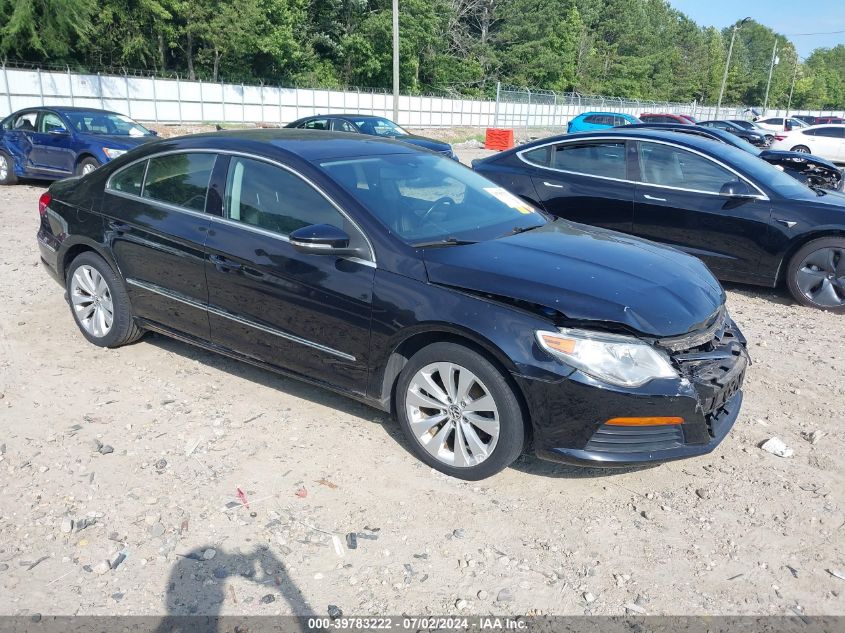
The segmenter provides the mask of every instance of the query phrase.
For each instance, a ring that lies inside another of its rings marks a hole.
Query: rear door
[[[636,154],[638,179],[635,196],[633,234],[676,247],[700,258],[720,277],[735,278],[758,275],[757,266],[765,248],[769,229],[770,205],[767,199],[742,199],[726,197],[720,193],[725,183],[745,180],[725,166],[702,154],[664,142],[638,141]]]
[[[4,133],[5,144],[11,154],[14,161],[26,170],[31,172],[33,168],[30,161],[30,156],[32,149],[32,134],[37,130],[38,114],[37,110],[28,110],[20,113],[11,119],[8,129]]]
[[[102,205],[109,243],[127,285],[134,313],[163,327],[206,341],[210,337],[207,310],[207,288],[205,274],[203,246],[208,236],[210,217],[206,212],[206,206],[219,205],[219,196],[209,195],[209,181],[217,158],[215,153],[197,152],[179,152],[155,156],[132,164],[112,175],[107,184]]]
[[[251,157],[231,156],[225,180],[224,220],[215,223],[206,244],[211,332],[213,342],[253,358],[361,394],[366,388],[375,258],[366,260],[298,252],[288,241],[289,232],[313,224],[331,224],[349,233],[353,245],[363,245],[372,253],[364,235],[352,221],[314,185],[290,169]]]
[[[845,125],[841,126],[831,125],[829,126],[819,127],[812,131],[814,144],[813,153],[832,160],[839,161],[845,160]]]
[[[534,187],[544,208],[553,215],[578,222],[630,233],[632,228],[634,184],[627,179],[626,140],[609,139],[574,142],[565,142],[544,146],[520,153],[520,159],[536,167],[532,176]]]
[[[38,118],[36,131],[31,134],[32,149],[30,155],[30,159],[34,167],[38,170],[56,174],[69,174],[73,172],[75,163],[75,155],[72,148],[72,137],[64,121],[57,113],[49,111],[41,111]]]

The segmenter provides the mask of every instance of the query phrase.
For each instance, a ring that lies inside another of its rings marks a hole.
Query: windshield
[[[363,133],[378,136],[402,136],[410,134],[398,125],[388,119],[375,117],[367,117],[353,121]]]
[[[483,241],[547,224],[547,218],[532,206],[478,174],[452,160],[434,155],[416,153],[373,156],[323,162],[319,166],[353,196],[393,233],[411,245],[441,241]]]
[[[65,116],[76,131],[80,133],[100,135],[123,136],[139,137],[153,135],[150,131],[138,123],[126,116],[118,114],[91,111],[89,112],[66,112]]]

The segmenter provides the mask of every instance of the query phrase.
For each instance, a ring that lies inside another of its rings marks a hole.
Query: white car
[[[764,130],[772,132],[781,132],[787,130],[787,124],[791,130],[792,129],[808,127],[806,123],[798,119],[790,117],[770,117],[766,118],[761,118],[754,121],[755,125],[756,125]]]
[[[771,148],[775,150],[783,150],[810,153],[838,163],[845,163],[845,124],[824,124],[798,129],[794,129],[790,132],[781,132],[777,134]]]

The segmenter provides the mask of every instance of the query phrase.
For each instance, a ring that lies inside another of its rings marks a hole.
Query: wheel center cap
[[[462,416],[462,409],[458,405],[454,404],[449,407],[448,411],[450,419],[455,421],[459,420]]]

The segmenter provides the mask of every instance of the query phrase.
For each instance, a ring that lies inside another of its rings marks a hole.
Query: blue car
[[[639,119],[632,115],[622,113],[604,112],[585,112],[575,117],[569,122],[567,132],[572,133],[592,131],[633,124],[642,123]]]
[[[114,112],[85,108],[61,107],[40,107],[21,110],[10,115],[0,123],[0,185],[13,185],[20,178],[55,180],[74,175],[84,175],[133,148],[156,138],[156,134],[126,116]]]

